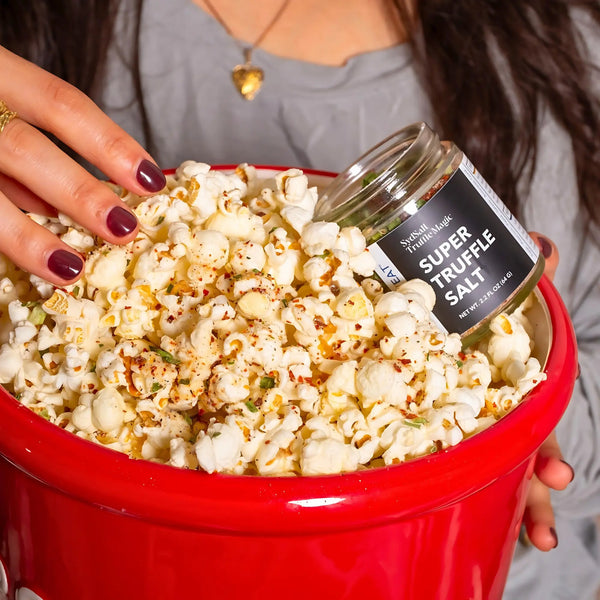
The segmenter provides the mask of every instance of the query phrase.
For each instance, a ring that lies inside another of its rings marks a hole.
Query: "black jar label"
[[[510,297],[530,273],[538,258],[539,250],[524,229],[465,157],[458,168],[439,191],[428,200],[409,218],[371,245],[369,249],[377,263],[376,273],[390,287],[406,279],[418,278],[429,282],[436,294],[435,316],[446,330],[463,334],[484,320]]]

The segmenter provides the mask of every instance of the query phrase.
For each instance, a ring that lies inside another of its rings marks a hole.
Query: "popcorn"
[[[86,282],[91,286],[100,290],[106,290],[126,284],[126,279],[124,274],[127,268],[128,252],[127,248],[116,246],[104,245],[101,250],[97,249],[88,254],[86,258]]]
[[[400,462],[447,448],[487,427],[507,413],[545,377],[537,360],[531,356],[532,345],[525,303],[512,315],[499,314],[491,324],[491,333],[478,347],[462,350],[460,336],[440,331],[431,316],[436,293],[425,281],[410,280],[387,292],[373,275],[375,264],[359,228],[312,221],[317,193],[300,169],[291,169],[261,180],[253,166],[241,165],[231,174],[213,171],[205,164],[186,160],[167,180],[166,188],[151,198],[121,193],[141,222],[137,239],[123,247],[100,242],[66,216],[33,218],[86,256],[86,272],[79,283],[59,289],[0,258],[0,382],[24,404],[44,418],[81,437],[139,458],[190,469],[237,474],[284,475],[333,474]]]
[[[96,428],[106,432],[110,432],[119,428],[123,422],[123,401],[121,396],[115,388],[107,387],[98,392],[92,401],[91,406],[91,413],[92,421]]]
[[[408,394],[407,388],[400,373],[391,361],[363,359],[356,374],[356,384],[358,396],[362,401],[362,405],[367,409],[377,402],[383,402],[391,406],[405,407]]]
[[[302,238],[302,245],[303,249],[308,256],[312,256],[321,255],[332,249],[336,241],[339,230],[339,226],[335,223],[315,222],[308,225],[304,228]]]
[[[261,271],[265,265],[266,257],[264,249],[260,244],[250,241],[236,241],[231,248],[230,264],[233,270],[237,273],[242,273],[256,270]]]
[[[23,359],[18,348],[13,345],[3,344],[0,350],[0,383],[5,384],[12,382],[23,368]]]
[[[233,417],[226,417],[225,423],[217,423],[214,419],[206,432],[201,431],[194,446],[195,451],[199,465],[202,469],[210,473],[217,471],[234,471],[237,464],[240,460],[244,437],[243,433],[237,425]]]
[[[317,439],[309,438],[305,444],[302,451],[301,463],[302,473],[305,475],[311,475],[334,474],[347,471],[353,471],[357,469],[359,465],[359,451],[352,445],[347,444],[342,440],[338,440],[325,437]]]

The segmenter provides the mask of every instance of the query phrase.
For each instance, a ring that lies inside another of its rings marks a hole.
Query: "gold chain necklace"
[[[231,30],[215,8],[210,0],[203,0],[214,17],[223,28],[228,35],[236,41],[242,50],[244,58],[244,64],[239,64],[234,67],[232,71],[232,79],[235,86],[244,99],[249,100],[253,100],[256,95],[260,90],[262,86],[264,78],[264,71],[259,67],[252,63],[252,53],[254,49],[260,45],[266,36],[277,22],[289,4],[291,0],[284,0],[278,10],[262,32],[254,42],[248,46],[243,47],[234,36]]]

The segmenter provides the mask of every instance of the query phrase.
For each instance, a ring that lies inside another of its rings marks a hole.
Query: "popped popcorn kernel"
[[[436,292],[422,280],[405,281],[388,292],[373,275],[375,264],[359,228],[312,221],[318,193],[300,169],[289,169],[264,180],[253,166],[241,164],[231,173],[214,171],[206,164],[186,160],[168,177],[165,189],[149,198],[121,190],[120,195],[141,221],[137,238],[129,244],[117,247],[99,240],[67,217],[30,217],[87,256],[87,268],[79,283],[59,289],[0,258],[0,382],[25,406],[69,432],[138,458],[209,472],[289,476],[330,474],[398,463],[447,448],[495,423],[546,377],[532,353],[531,329],[522,306],[511,315],[499,314],[491,324],[491,333],[478,347],[462,350],[459,335],[440,331],[432,315]]]

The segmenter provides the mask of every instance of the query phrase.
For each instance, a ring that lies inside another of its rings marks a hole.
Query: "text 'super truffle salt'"
[[[460,333],[464,346],[474,342],[488,330],[490,321],[501,312],[511,312],[529,295],[543,273],[545,260],[527,233],[458,147],[453,142],[443,141],[424,123],[415,123],[392,135],[370,150],[339,175],[323,193],[316,208],[316,218],[338,222],[341,226],[356,225],[363,231],[377,264],[376,273],[390,288],[405,279],[419,278],[427,281],[435,289],[437,300],[433,313],[446,330]]]

